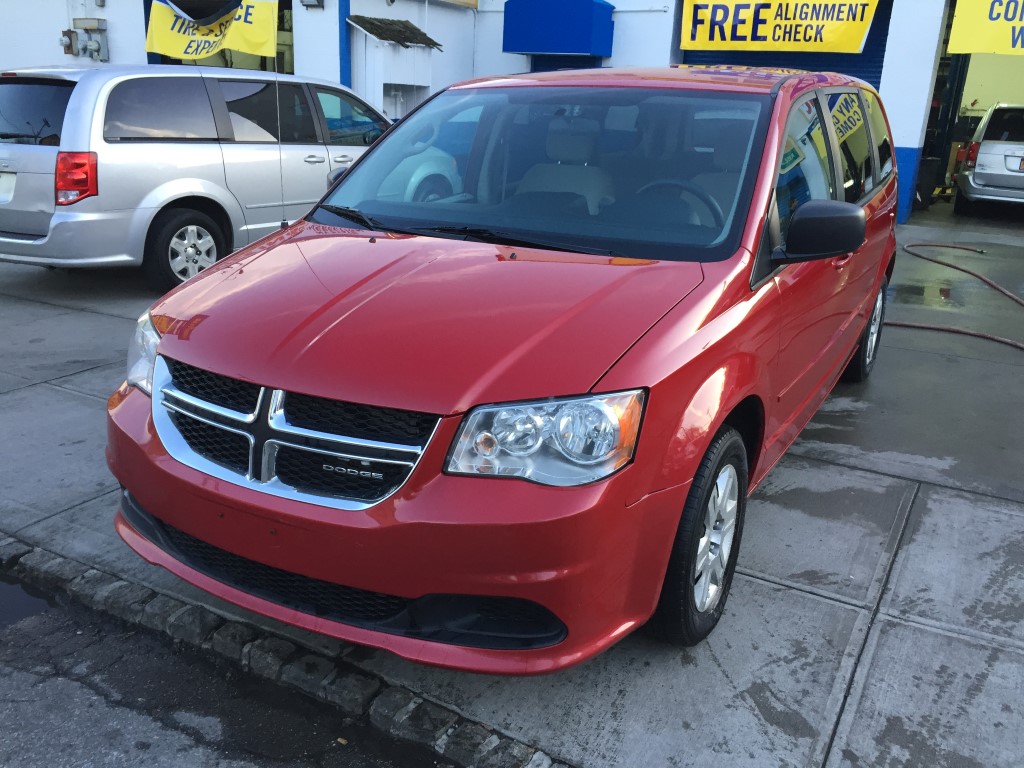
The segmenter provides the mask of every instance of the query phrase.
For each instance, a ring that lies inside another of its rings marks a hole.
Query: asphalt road
[[[73,604],[53,604],[15,592],[21,588],[0,583],[0,622],[11,619],[15,604],[23,613],[35,611],[0,630],[0,765],[22,768],[110,768],[141,765],[153,768],[411,768],[446,765],[423,748],[386,739],[363,724],[344,718],[337,709],[244,673],[231,664],[219,664],[146,631],[137,630]]]

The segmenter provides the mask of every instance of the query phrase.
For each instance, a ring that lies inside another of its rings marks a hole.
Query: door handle
[[[333,157],[332,160],[334,163],[343,164],[347,164],[353,162],[353,157],[349,155],[338,155],[340,156]]]
[[[321,156],[313,155],[309,155],[304,158],[305,162],[309,164],[320,164],[325,162],[325,158]]]

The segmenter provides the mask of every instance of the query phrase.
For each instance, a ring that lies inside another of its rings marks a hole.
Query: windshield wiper
[[[384,231],[388,230],[380,221],[354,208],[323,203],[320,207],[329,212],[340,217],[345,218],[369,229]]]
[[[416,228],[410,231],[426,234],[459,235],[471,239],[489,243],[526,247],[533,247],[614,257],[621,257],[623,254],[607,249],[587,246],[573,242],[531,237],[525,237],[516,233],[480,227],[462,226],[437,226],[433,227]]]

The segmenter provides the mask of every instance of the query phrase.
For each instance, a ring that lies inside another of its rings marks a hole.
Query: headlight
[[[543,484],[557,486],[574,486],[596,481],[613,473],[631,460],[636,443],[644,401],[644,391],[637,391],[566,399],[485,406],[474,409],[465,419],[451,451],[446,471],[452,474],[519,477]]]
[[[153,325],[147,311],[138,319],[136,328],[128,349],[127,364],[127,381],[129,385],[136,386],[147,394],[151,394],[153,374],[156,357],[156,350],[160,337]]]

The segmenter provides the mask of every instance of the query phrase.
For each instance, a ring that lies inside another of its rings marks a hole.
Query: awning
[[[348,17],[349,22],[379,40],[396,43],[404,48],[408,48],[413,45],[421,45],[441,50],[441,44],[434,40],[419,28],[410,22],[403,20],[396,20],[354,15]]]
[[[612,54],[613,23],[612,16],[614,6],[603,0],[506,0],[504,11],[504,28],[503,51],[508,53],[575,55],[606,57]]]

